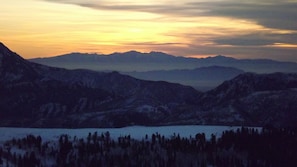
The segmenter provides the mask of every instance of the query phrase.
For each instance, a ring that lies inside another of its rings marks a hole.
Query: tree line
[[[204,133],[199,133],[194,136],[186,137],[182,137],[178,134],[174,134],[170,137],[166,137],[158,133],[144,136],[142,140],[134,140],[130,135],[119,137],[115,139],[110,136],[109,132],[99,134],[96,132],[90,133],[84,138],[71,137],[67,134],[61,135],[57,141],[42,141],[42,136],[37,136],[29,135],[23,138],[10,140],[4,143],[0,148],[0,166],[7,167],[106,167],[113,167],[117,166],[124,167],[177,167],[181,166],[186,167],[205,167],[209,166],[226,167],[278,167],[280,166],[293,167],[297,166],[297,129],[281,128],[264,128],[259,131],[258,129],[241,127],[235,131],[224,131],[220,137],[212,134],[208,141]]]

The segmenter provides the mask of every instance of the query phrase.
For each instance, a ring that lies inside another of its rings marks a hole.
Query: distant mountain
[[[203,58],[190,58],[174,56],[159,52],[142,53],[134,51],[122,53],[115,53],[108,55],[73,53],[54,57],[46,58],[42,58],[30,59],[30,61],[38,63],[55,67],[59,67],[71,69],[89,69],[97,71],[112,71],[131,72],[133,71],[140,72],[162,70],[192,69],[200,68],[201,67],[216,66],[231,67],[243,70],[247,72],[265,73],[280,72],[297,72],[297,63],[291,62],[283,62],[266,59],[237,59],[229,57],[221,56],[221,55],[213,57]]]
[[[87,70],[69,70],[41,65],[25,60],[18,55],[12,52],[2,44],[0,46],[0,126],[45,127],[62,127],[66,128],[91,127],[115,127],[133,125],[157,125],[190,124],[235,125],[262,126],[297,126],[297,73],[279,73],[265,74],[243,73],[230,80],[224,82],[216,88],[204,93],[198,91],[191,87],[160,81],[145,81],[115,72],[98,72]]]
[[[108,55],[74,53],[48,58],[44,58],[30,59],[30,61],[50,66],[72,69],[88,69],[96,71],[118,71],[136,78],[140,79],[158,81],[165,81],[187,85],[191,86],[199,90],[206,91],[214,88],[224,81],[232,78],[239,74],[243,73],[243,71],[261,73],[284,72],[297,72],[297,63],[291,62],[282,62],[265,59],[236,59],[219,55],[219,56],[204,58],[190,58],[173,56],[160,52],[141,53],[134,51],[122,53],[115,53]]]
[[[179,57],[175,57],[164,53],[158,52],[142,53],[134,51],[122,53],[115,53],[108,55],[89,54],[77,53],[72,53],[55,57],[30,59],[30,61],[50,66],[56,67],[60,67],[70,69],[88,69],[96,71],[122,71],[124,72],[135,71],[164,70],[171,69],[175,69],[174,65],[178,65],[177,67],[184,67],[179,65],[179,61],[185,58]]]
[[[166,81],[175,83],[179,83],[184,85],[188,85],[198,89],[199,90],[206,90],[211,89],[217,86],[223,82],[223,81],[231,79],[240,74],[244,73],[244,71],[234,68],[228,67],[214,66],[211,66],[207,67],[202,67],[194,69],[168,70],[151,71],[145,72],[129,72],[123,73],[132,76],[136,78],[145,80],[162,81]]]

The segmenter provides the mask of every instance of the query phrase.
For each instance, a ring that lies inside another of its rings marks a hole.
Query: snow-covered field
[[[13,138],[21,138],[26,136],[30,134],[35,136],[40,135],[44,141],[49,140],[56,140],[61,134],[66,134],[72,137],[76,136],[78,138],[84,138],[90,133],[96,132],[99,134],[104,133],[108,131],[113,139],[121,136],[130,135],[132,138],[140,140],[144,138],[146,134],[150,136],[155,133],[158,133],[166,137],[170,137],[174,134],[178,134],[182,137],[188,137],[192,136],[193,137],[198,133],[205,133],[207,139],[209,139],[212,133],[217,136],[220,136],[223,131],[228,130],[236,130],[240,126],[213,126],[191,125],[185,125],[183,126],[165,126],[153,127],[137,126],[133,126],[121,128],[95,128],[73,129],[47,129],[39,128],[16,128],[0,127],[0,143],[9,140]]]

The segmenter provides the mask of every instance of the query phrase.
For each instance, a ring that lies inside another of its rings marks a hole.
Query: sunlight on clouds
[[[98,46],[105,45],[109,45],[113,46],[125,42],[152,41],[165,42],[171,40],[176,40],[175,37],[161,35],[167,32],[172,28],[164,22],[154,22],[159,16],[154,14],[139,12],[126,12],[124,13],[115,11],[111,13],[106,11],[91,10],[89,9],[73,5],[38,2],[35,7],[30,7],[31,11],[36,10],[41,13],[38,15],[33,15],[29,13],[22,12],[16,13],[16,18],[21,18],[16,23],[23,26],[22,27],[20,32],[19,26],[11,25],[12,29],[4,30],[0,30],[1,34],[10,34],[6,36],[6,40],[16,41],[14,43],[18,43],[28,41],[35,43],[42,44],[46,47],[52,45],[59,45],[65,48],[65,52],[80,48],[80,45],[97,44]],[[113,52],[112,48],[110,48],[109,52]]]
[[[54,0],[55,3],[55,1],[63,3],[83,4],[95,4],[93,5],[99,4],[103,4],[108,5],[106,4],[113,5],[150,5],[167,4],[181,4],[186,2],[189,0],[184,1],[166,0],[143,0],[139,1],[123,0],[99,0],[101,1],[95,0]],[[52,1],[50,0],[49,0],[47,1]]]
[[[173,54],[188,56],[201,55],[198,51],[203,51],[203,55],[209,55],[214,52],[215,47],[219,52],[221,48],[238,48],[238,46],[217,43],[216,39],[230,38],[247,36],[250,34],[296,34],[295,30],[289,30],[265,27],[255,20],[249,19],[242,17],[229,17],[217,15],[208,15],[202,12],[210,9],[198,8],[200,6],[196,4],[191,6],[190,0],[182,1],[162,0],[145,0],[141,1],[119,0],[114,0],[110,1],[104,0],[99,1],[95,0],[24,0],[13,0],[1,4],[0,23],[0,33],[1,41],[5,43],[17,52],[28,58],[30,57],[51,56],[74,51],[83,52],[90,52],[111,53],[117,51],[126,51],[130,50],[147,51],[155,50],[167,52]],[[291,43],[283,43],[281,40],[270,47],[291,48],[297,47]],[[204,2],[204,6],[213,5],[204,0],[194,1],[194,3]],[[222,4],[225,0],[214,1]],[[209,52],[205,51],[207,48],[211,48]]]
[[[121,12],[116,12],[110,13],[106,11],[98,11],[73,5],[69,5],[41,2],[34,2],[35,6],[24,4],[23,8],[15,9],[20,11],[15,13],[16,20],[9,22],[5,20],[6,26],[8,28],[0,30],[1,36],[12,43],[19,43],[31,41],[33,46],[36,43],[42,44],[46,47],[48,45],[62,45],[65,49],[69,48],[67,51],[89,42],[93,43],[116,45],[117,41],[127,40],[125,41],[134,40],[150,40],[157,38],[148,34],[147,32],[151,27],[152,29],[151,34],[157,34],[165,30],[162,28],[156,28],[156,24],[151,24],[144,22],[138,22],[139,19],[144,20],[156,17],[152,14],[130,12],[126,12],[124,16]],[[39,14],[33,14],[35,9]],[[26,12],[29,8],[31,12]],[[8,4],[7,7],[12,8]],[[134,32],[138,29],[138,33]],[[9,4],[14,6],[14,3]],[[120,22],[125,19],[125,22]],[[23,12],[20,10],[26,10]]]
[[[227,18],[217,17],[200,17],[198,18],[192,18],[196,20],[194,21],[196,22],[189,22],[190,24],[186,27],[183,29],[175,29],[175,31],[172,31],[171,34],[172,36],[176,35],[180,40],[185,42],[189,44],[193,43],[197,45],[197,43],[202,47],[208,45],[216,45],[216,43],[212,41],[217,38],[227,37],[230,36],[247,34],[251,32],[251,30],[256,31],[261,31],[265,29],[265,28],[252,22],[241,20]],[[184,24],[179,25],[184,27]],[[220,45],[220,47],[225,47],[222,45]]]
[[[274,44],[270,46],[275,47],[288,48],[292,48],[296,49],[297,48],[297,44],[293,44],[279,43],[274,43]]]

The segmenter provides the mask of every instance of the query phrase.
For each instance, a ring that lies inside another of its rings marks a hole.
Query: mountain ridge
[[[46,127],[56,126],[60,127],[87,126],[120,126],[135,122],[138,124],[152,123],[164,118],[167,113],[176,110],[184,105],[193,104],[200,93],[191,87],[161,81],[157,82],[140,80],[114,72],[109,73],[86,70],[68,70],[60,68],[49,67],[27,61],[23,59],[17,60],[19,55],[9,51],[9,57],[16,61],[7,61],[3,59],[4,61],[0,67],[1,72],[0,99],[0,114],[2,118],[6,118],[0,124],[7,126],[27,126]],[[12,71],[22,74],[22,79],[7,78],[6,76]],[[142,106],[147,106],[153,110],[149,113],[142,113],[141,110],[147,110]],[[151,113],[155,113],[158,117],[147,119]],[[132,113],[139,116],[136,118],[128,118]],[[121,118],[117,118],[119,114],[124,114],[125,119]],[[23,71],[27,71],[27,65],[31,71],[22,73]],[[32,73],[37,77],[31,78]],[[13,65],[13,68],[5,68],[10,66]],[[1,49],[1,52],[7,50]]]
[[[29,59],[29,61],[51,66],[58,67],[62,67],[70,69],[74,69],[83,68],[89,69],[97,71],[111,71],[132,72],[134,71],[139,72],[159,70],[193,69],[201,67],[212,66],[220,66],[237,68],[243,70],[247,72],[266,73],[279,72],[297,72],[297,62],[285,62],[268,59],[237,59],[230,57],[219,55],[214,57],[200,58],[193,58],[189,57],[175,56],[160,52],[155,52],[143,53],[135,51],[130,51],[128,52],[120,53],[116,52],[111,54],[103,54],[73,53],[47,58],[41,58]]]
[[[23,59],[19,59],[17,53],[9,52],[12,61],[6,61],[7,56],[3,57],[6,48],[0,48],[0,54],[2,58],[0,66],[0,113],[1,119],[0,126],[47,127],[79,128],[86,127],[119,127],[133,125],[154,125],[193,124],[262,126],[270,125],[281,127],[293,126],[297,128],[297,73],[278,73],[266,74],[244,73],[223,83],[216,88],[203,93],[198,91],[191,87],[160,81],[145,81],[115,72],[98,72],[87,70],[70,70],[36,64]],[[7,77],[10,73],[22,75],[20,80],[13,77]]]
[[[87,69],[97,71],[117,71],[123,74],[127,74],[133,77],[140,79],[158,81],[160,80],[192,86],[198,90],[206,91],[216,87],[224,81],[230,79],[243,72],[269,73],[276,72],[297,72],[297,63],[291,62],[284,62],[266,59],[237,59],[220,55],[214,57],[200,58],[188,58],[175,56],[160,52],[155,52],[143,53],[135,51],[130,51],[128,52],[120,53],[116,52],[108,55],[72,53],[51,58],[30,59],[30,61],[50,66],[71,69]],[[205,67],[215,67],[219,65],[222,69],[210,70],[206,73]],[[229,70],[233,67],[233,71]],[[200,72],[196,70],[200,68]]]
[[[23,80],[34,80],[34,79],[38,78],[38,74],[34,71],[30,64],[32,63],[28,62],[20,56],[14,52],[13,52],[2,43],[0,43],[0,83],[11,82],[15,82]],[[30,76],[30,77],[26,79],[24,76]],[[16,67],[21,67],[19,68],[14,68]]]

